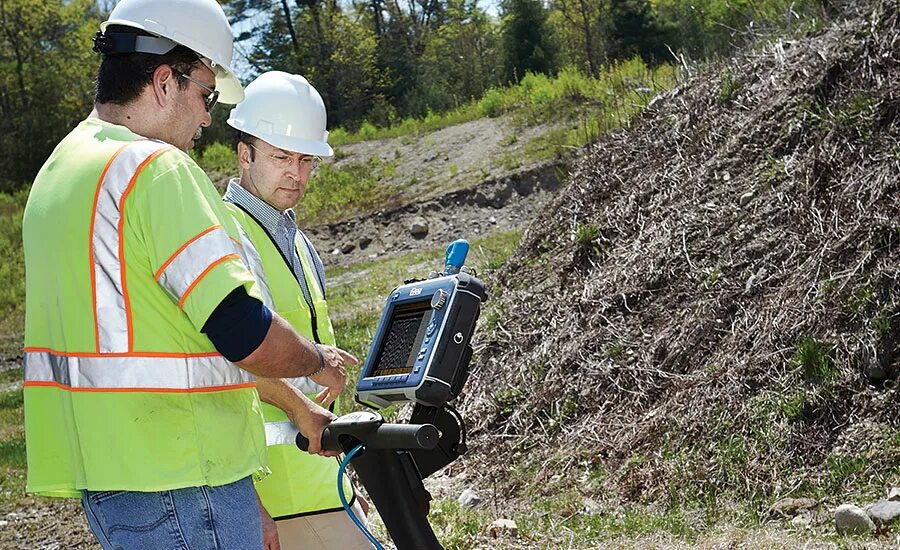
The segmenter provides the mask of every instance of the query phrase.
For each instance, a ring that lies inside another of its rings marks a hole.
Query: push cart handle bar
[[[343,452],[349,450],[342,447],[341,442],[345,437],[355,440],[355,444],[362,444],[368,449],[419,450],[431,450],[436,446],[440,438],[440,433],[433,424],[390,424],[386,423],[378,426],[373,430],[360,431],[352,429],[354,426],[338,426],[332,425],[325,428],[322,435],[322,447],[327,450]],[[296,437],[296,444],[302,450],[307,451],[310,441],[299,432]]]

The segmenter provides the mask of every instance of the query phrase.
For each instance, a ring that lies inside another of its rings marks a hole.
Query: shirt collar
[[[224,196],[224,200],[235,204],[245,209],[260,221],[266,230],[271,234],[286,222],[296,227],[294,211],[290,209],[280,212],[269,204],[251,193],[241,186],[238,179],[234,178],[230,180]]]

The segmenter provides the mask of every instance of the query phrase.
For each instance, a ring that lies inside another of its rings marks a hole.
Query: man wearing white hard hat
[[[241,170],[240,176],[229,183],[224,199],[237,221],[251,259],[267,304],[290,323],[300,334],[318,343],[335,346],[335,334],[329,317],[323,264],[313,245],[297,226],[292,208],[303,198],[309,179],[322,157],[331,157],[333,152],[327,141],[326,108],[318,92],[302,76],[274,71],[263,74],[247,86],[245,99],[232,110],[228,123],[238,131],[236,151]],[[263,404],[271,475],[257,483],[266,550],[317,548],[365,549],[372,547],[342,507],[336,488],[338,462],[334,459],[302,453],[293,443],[296,430],[282,410]],[[311,378],[294,378],[289,381],[297,390],[313,397],[323,389]],[[363,518],[363,501],[355,496],[349,480],[345,476],[342,486],[357,519]]]
[[[309,376],[324,388],[318,399],[326,405],[344,388],[344,362],[356,360],[332,346],[311,343],[263,304],[235,224],[206,175],[185,152],[211,121],[209,111],[217,100],[236,104],[244,95],[232,72],[232,34],[224,12],[215,0],[121,0],[95,38],[95,50],[102,55],[93,112],[59,143],[33,182],[22,224],[26,269],[26,306],[24,403],[29,492],[44,496],[81,498],[90,527],[104,549],[246,549],[262,547],[261,522],[251,476],[265,474],[266,445],[260,397],[282,407],[311,442],[310,452],[320,453],[320,430],[335,416],[284,382],[283,377]]]

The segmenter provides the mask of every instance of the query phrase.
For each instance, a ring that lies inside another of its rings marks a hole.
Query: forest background
[[[637,58],[652,69],[665,64],[679,65],[725,55],[771,30],[807,32],[822,24],[831,8],[826,0],[505,0],[493,5],[479,0],[230,0],[221,2],[236,32],[236,62],[245,83],[267,69],[303,74],[321,93],[327,106],[332,140],[340,143],[373,137],[378,128],[416,127],[410,122],[462,111],[479,101],[480,110],[467,117],[502,114],[504,91],[532,73],[553,76],[564,73],[592,79],[617,62]],[[91,49],[91,39],[115,2],[87,0],[1,0],[0,5],[0,161],[5,168],[0,178],[0,192],[11,193],[27,187],[56,143],[91,110],[98,57]],[[219,106],[195,153],[199,156],[214,143],[230,144],[227,106]]]

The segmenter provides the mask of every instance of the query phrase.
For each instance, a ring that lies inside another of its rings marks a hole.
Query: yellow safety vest
[[[82,489],[149,491],[230,483],[260,471],[265,466],[265,435],[254,377],[223,358],[200,330],[219,302],[239,285],[258,295],[251,273],[242,259],[238,232],[207,176],[186,154],[162,142],[144,139],[123,127],[92,118],[83,121],[57,146],[35,179],[24,213],[23,236],[26,273],[25,381],[24,398],[28,474],[27,491],[44,495],[78,497]]]
[[[274,519],[287,519],[304,515],[342,510],[336,487],[338,464],[336,459],[311,455],[299,450],[294,444],[292,435],[297,431],[284,412],[276,407],[263,403],[269,449],[267,465],[272,474],[256,483],[256,489],[265,508]],[[259,282],[264,301],[295,328],[304,337],[313,340],[312,316],[305,300],[299,283],[276,246],[259,222],[235,204],[225,203],[238,222],[249,264]],[[318,283],[299,230],[294,241],[313,303],[319,343],[335,345],[335,338],[323,290]],[[308,378],[289,379],[292,384],[311,397],[323,388]],[[345,475],[344,482],[345,495],[352,495],[351,484]]]

